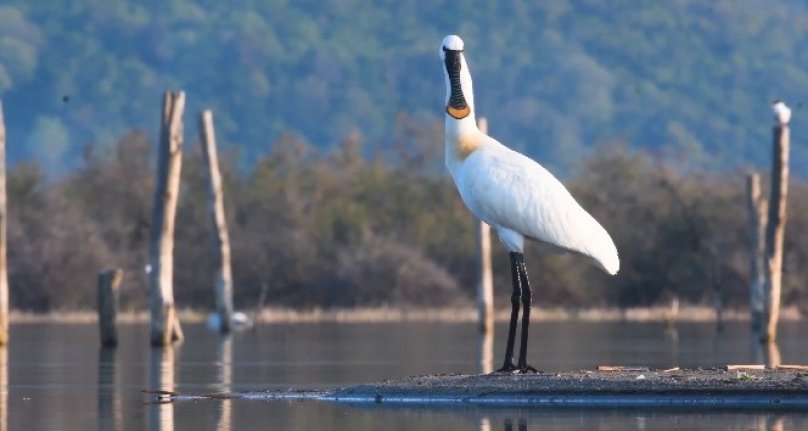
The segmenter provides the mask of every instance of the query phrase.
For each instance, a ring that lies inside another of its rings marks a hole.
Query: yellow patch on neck
[[[480,140],[478,135],[474,134],[463,134],[458,136],[455,148],[455,152],[458,159],[463,160],[476,150],[480,145]]]

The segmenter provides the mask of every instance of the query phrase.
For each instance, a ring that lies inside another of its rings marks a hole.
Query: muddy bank
[[[639,370],[582,371],[562,373],[463,375],[438,375],[420,376],[318,392],[292,390],[219,394],[164,394],[160,399],[165,402],[186,399],[227,398],[261,400],[307,400],[348,403],[424,406],[574,407],[583,408],[642,408],[646,407],[786,410],[808,410],[808,370],[734,370],[718,369],[674,370]]]

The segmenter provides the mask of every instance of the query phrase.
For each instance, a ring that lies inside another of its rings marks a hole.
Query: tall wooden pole
[[[753,336],[759,339],[763,336],[763,322],[765,298],[764,291],[766,274],[765,263],[765,239],[767,219],[767,210],[768,204],[765,198],[761,196],[760,177],[758,173],[753,172],[747,175],[746,182],[746,202],[749,225],[749,248],[750,288],[750,326]]]
[[[479,277],[477,293],[479,330],[482,332],[493,332],[494,322],[493,291],[493,275],[491,253],[491,243],[490,226],[481,220],[476,220],[477,228],[477,245],[479,256]],[[488,130],[488,123],[486,117],[481,117],[478,121],[478,127],[482,133],[487,134]]]
[[[766,269],[767,273],[764,317],[765,329],[762,340],[768,342],[775,342],[777,333],[777,325],[779,319],[782,273],[783,248],[786,217],[788,178],[789,171],[788,166],[790,135],[790,130],[788,124],[776,124],[773,129],[773,149],[770,202],[768,212],[768,221],[766,231]]]
[[[7,220],[6,203],[7,199],[6,192],[6,132],[3,115],[2,102],[0,102],[0,346],[6,345],[9,340],[9,303],[7,257]]]
[[[157,178],[152,218],[150,258],[151,262],[150,283],[151,345],[165,346],[182,339],[182,332],[176,314],[173,291],[173,254],[174,228],[179,189],[182,155],[181,150],[183,135],[182,115],[184,110],[185,100],[185,92],[166,92],[164,96],[158,157]]]
[[[103,347],[116,347],[118,343],[117,320],[120,292],[119,288],[122,278],[124,272],[120,269],[112,269],[102,272],[98,276],[98,308],[100,336],[101,343]]]
[[[214,264],[217,270],[215,288],[216,306],[219,317],[221,333],[227,333],[231,331],[231,320],[233,311],[232,290],[231,254],[223,198],[222,184],[218,160],[212,112],[207,110],[200,115],[200,132],[203,157],[207,166],[210,194],[210,214],[213,230],[213,240]]]

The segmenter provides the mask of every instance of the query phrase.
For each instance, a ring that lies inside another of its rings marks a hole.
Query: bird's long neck
[[[453,161],[464,159],[479,146],[479,137],[480,133],[476,123],[472,82],[469,70],[462,52],[447,52],[445,62],[446,101],[445,118],[445,148],[447,164]]]

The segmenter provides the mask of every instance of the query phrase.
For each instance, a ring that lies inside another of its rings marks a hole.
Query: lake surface
[[[411,375],[437,373],[477,373],[482,368],[481,353],[492,341],[479,338],[475,325],[451,323],[318,324],[271,324],[224,339],[200,325],[184,325],[186,341],[173,349],[149,349],[147,325],[122,325],[120,347],[115,351],[99,350],[95,324],[13,324],[11,346],[0,353],[0,430],[130,430],[250,430],[604,430],[769,430],[808,429],[808,413],[724,412],[703,411],[695,413],[663,410],[491,409],[463,408],[398,408],[379,406],[355,406],[303,401],[218,400],[156,404],[139,391],[146,389],[168,389],[184,392],[243,391],[269,389],[325,389]],[[606,322],[542,322],[532,325],[529,361],[538,368],[548,371],[591,369],[600,364],[643,365],[654,367],[704,367],[758,361],[750,349],[747,322],[728,322],[720,334],[712,323],[679,323],[673,331],[661,323]],[[779,345],[783,363],[808,363],[808,322],[783,322]],[[498,325],[493,344],[493,366],[499,366],[504,348],[505,325]]]

